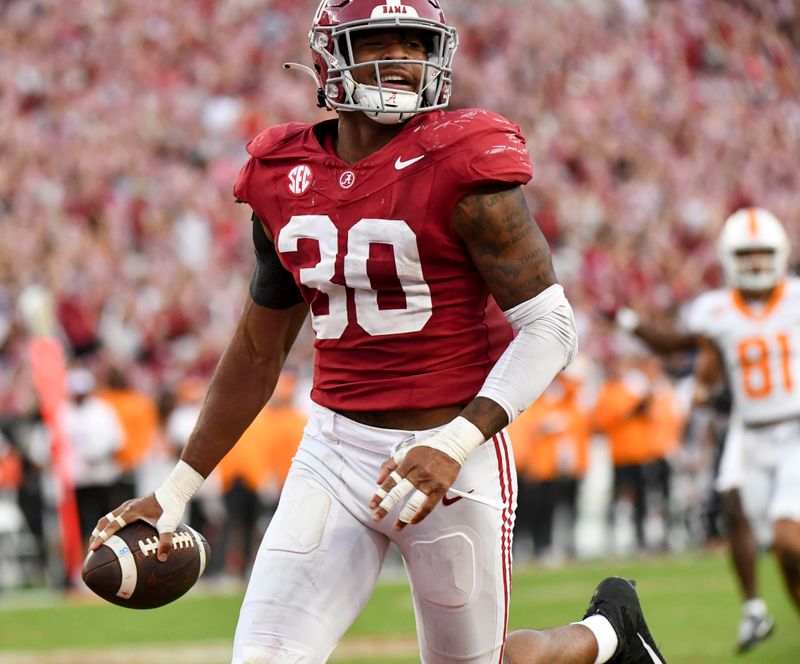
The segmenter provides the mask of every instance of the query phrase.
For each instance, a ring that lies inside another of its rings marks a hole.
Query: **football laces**
[[[176,549],[190,548],[195,546],[195,541],[191,533],[187,532],[177,532],[173,534],[172,544],[173,542],[173,548]]]
[[[143,540],[139,540],[138,543],[140,550],[145,557],[148,557],[149,555],[157,553],[159,543],[159,539],[156,537],[150,537]]]
[[[191,548],[195,546],[195,540],[191,533],[185,532],[174,532],[172,540],[173,549],[180,549]],[[138,543],[140,550],[145,557],[149,557],[152,554],[156,554],[159,546],[159,537],[150,537],[143,540],[139,540]]]

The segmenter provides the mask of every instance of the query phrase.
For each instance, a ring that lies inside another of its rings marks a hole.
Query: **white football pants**
[[[381,429],[360,424],[315,404],[302,441],[295,457],[275,515],[261,543],[238,621],[233,652],[233,664],[316,664],[325,662],[371,595],[391,540],[402,553],[412,589],[421,659],[425,664],[499,664],[505,637],[511,581],[511,544],[517,486],[510,441],[503,432],[485,443],[469,457],[455,481],[453,488],[491,500],[495,507],[449,494],[420,524],[408,526],[399,534],[392,529],[404,500],[376,525],[367,504],[375,491],[381,464],[390,456],[393,445],[414,435],[419,441],[437,430],[418,432]]]
[[[796,419],[758,427],[747,427],[738,422],[731,428],[721,462],[720,477],[728,481],[716,484],[719,491],[738,487],[745,513],[751,519],[757,538],[762,545],[768,545],[772,539],[772,523],[779,518],[800,521],[800,420]],[[728,443],[733,443],[729,454]]]

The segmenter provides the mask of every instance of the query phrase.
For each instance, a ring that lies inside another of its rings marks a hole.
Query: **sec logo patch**
[[[306,165],[300,165],[291,169],[287,177],[288,181],[288,186],[290,193],[296,196],[304,194],[309,188],[313,180],[313,174],[310,168]]]

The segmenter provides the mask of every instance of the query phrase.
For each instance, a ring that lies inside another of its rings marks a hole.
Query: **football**
[[[159,607],[171,602],[185,594],[195,583],[202,574],[210,557],[210,546],[201,534],[184,524],[178,526],[173,536],[173,550],[165,563],[159,562],[157,556],[159,538],[157,530],[153,526],[141,521],[136,521],[122,528],[95,551],[90,551],[83,564],[82,578],[90,589],[105,600],[123,607],[139,609],[147,609]]]

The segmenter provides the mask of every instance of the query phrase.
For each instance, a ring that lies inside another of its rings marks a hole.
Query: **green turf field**
[[[552,626],[579,619],[597,580],[616,573],[636,578],[649,623],[670,664],[699,664],[729,662],[775,664],[800,662],[800,619],[785,597],[772,558],[764,557],[761,563],[763,592],[776,617],[777,627],[774,637],[747,656],[734,657],[732,647],[738,619],[739,603],[725,559],[720,553],[660,559],[583,564],[559,570],[532,569],[516,570],[512,599],[510,628]],[[55,664],[128,662],[221,664],[225,663],[241,595],[209,594],[196,587],[190,595],[169,606],[154,611],[134,611],[85,600],[43,600],[37,595],[0,596],[0,664]],[[409,664],[420,661],[413,650],[414,628],[409,596],[404,584],[382,583],[334,657],[336,662]],[[113,657],[101,647],[114,643]]]

